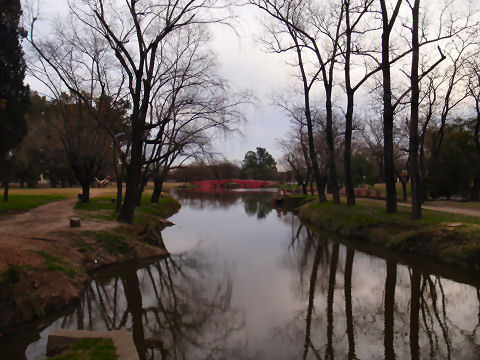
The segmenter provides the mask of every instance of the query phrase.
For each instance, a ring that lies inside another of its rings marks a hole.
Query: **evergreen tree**
[[[26,126],[24,115],[27,109],[29,102],[29,87],[24,85],[25,69],[26,67],[20,42],[24,32],[19,25],[21,10],[20,0],[0,0],[0,33],[1,37],[0,46],[0,161],[4,170],[2,176],[5,188],[4,199],[8,201],[8,182],[10,178],[11,163],[9,152],[22,140],[26,133]]]
[[[19,26],[19,22],[21,14],[20,0],[0,0],[0,32],[2,39],[0,42],[0,153],[3,155],[17,145],[26,134],[26,127],[24,117],[29,101],[29,88],[23,84],[26,67],[20,42],[23,31]]]
[[[248,151],[245,155],[242,165],[242,177],[249,179],[266,180],[270,180],[276,177],[277,173],[276,162],[272,156],[263,148],[257,146],[256,152],[252,151]]]

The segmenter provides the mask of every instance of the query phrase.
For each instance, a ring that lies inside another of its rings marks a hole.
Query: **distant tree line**
[[[186,182],[206,180],[233,179],[266,180],[277,180],[278,176],[276,162],[266,149],[258,146],[255,151],[249,151],[245,154],[244,159],[240,165],[234,163],[225,159],[219,160],[213,159],[208,162],[204,160],[197,161],[187,165],[178,168],[172,171],[169,178],[182,182]]]

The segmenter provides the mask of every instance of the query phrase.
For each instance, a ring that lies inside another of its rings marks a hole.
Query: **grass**
[[[411,214],[410,207],[398,207],[397,214],[389,214],[385,213],[385,207],[383,202],[363,202],[351,208],[345,204],[333,204],[332,202],[322,203],[315,202],[310,204],[309,208],[328,209],[328,213],[334,216],[341,216],[343,222],[348,223],[360,219],[367,224],[375,224],[381,222],[399,222],[412,225],[416,225],[420,224],[427,225],[439,225],[445,223],[459,222],[473,224],[480,224],[480,218],[476,217],[430,210],[422,210],[423,217],[419,220],[411,220]]]
[[[116,354],[116,349],[113,343],[112,339],[96,338],[88,338],[77,341],[68,350],[57,356],[49,358],[51,360],[88,360],[92,359],[99,360],[114,360],[118,358]]]
[[[176,200],[169,196],[164,196],[160,198],[158,203],[150,203],[150,194],[144,194],[141,201],[141,205],[136,208],[134,218],[134,222],[144,225],[153,217],[158,217],[165,218],[170,216],[179,209],[179,205]],[[118,215],[115,212],[115,203],[111,202],[112,197],[108,196],[103,196],[99,197],[91,198],[89,203],[77,202],[75,209],[82,210],[84,211],[86,216],[111,221],[116,220]]]
[[[370,191],[374,192],[378,190],[381,194],[381,197],[386,197],[386,187],[384,183],[378,183],[373,185],[360,185],[357,187],[362,188],[368,187]],[[403,192],[402,185],[400,182],[396,183],[396,190],[397,200],[402,201],[403,201]],[[410,199],[411,195],[411,187],[410,183],[407,183],[407,199]]]
[[[0,214],[4,212],[19,211],[24,211],[29,210],[48,203],[64,199],[67,197],[63,195],[53,194],[33,195],[35,194],[10,194],[8,202],[0,201]]]
[[[42,251],[33,251],[40,255],[45,259],[46,266],[48,270],[53,271],[59,271],[64,273],[72,277],[76,275],[76,270],[72,267],[65,261],[56,257],[55,256],[45,252],[46,251],[40,250]]]
[[[353,207],[349,207],[344,204],[339,204],[311,202],[300,209],[300,217],[319,229],[334,233],[346,238],[350,238],[375,244],[389,249],[410,252],[435,257],[444,262],[458,265],[478,267],[480,263],[480,218],[476,217],[434,211],[424,210],[422,219],[412,221],[409,208],[399,208],[397,214],[386,214],[384,210],[384,203],[378,202],[360,203]],[[452,223],[462,223],[460,227],[448,227]]]
[[[21,266],[12,264],[8,264],[7,269],[0,273],[0,301],[4,301],[11,298],[14,285],[19,282],[21,277],[23,273],[23,270]]]
[[[101,231],[95,233],[94,239],[100,246],[106,250],[111,254],[116,255],[122,254],[123,255],[130,255],[134,253],[134,249],[130,246],[128,241],[124,233],[122,233],[122,229],[118,228],[110,232],[108,231]]]

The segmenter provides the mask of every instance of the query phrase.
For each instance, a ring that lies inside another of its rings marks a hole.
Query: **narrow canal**
[[[126,329],[131,330],[141,359],[437,359],[480,359],[480,304],[479,279],[468,272],[458,272],[427,261],[377,253],[371,250],[334,242],[302,225],[295,215],[272,209],[273,192],[236,191],[224,193],[175,192],[175,197],[183,204],[180,212],[170,219],[177,225],[162,232],[165,245],[172,255],[140,269],[130,268],[109,271],[96,278],[85,292],[80,305],[72,312],[53,321],[33,340],[18,339],[16,345],[30,359],[42,359],[45,355],[46,338],[56,328],[83,329]]]

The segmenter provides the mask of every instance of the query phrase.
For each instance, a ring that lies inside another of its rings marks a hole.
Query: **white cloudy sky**
[[[210,46],[217,56],[221,75],[230,81],[232,88],[237,89],[249,90],[255,95],[257,100],[255,105],[245,107],[247,122],[240,127],[241,134],[218,139],[214,145],[216,152],[223,153],[226,158],[232,160],[242,160],[245,153],[259,146],[264,147],[278,160],[281,154],[277,144],[277,140],[284,137],[289,127],[289,121],[285,114],[273,104],[274,95],[292,86],[294,82],[294,69],[286,64],[282,56],[265,52],[260,37],[263,27],[261,21],[262,13],[254,7],[242,7],[235,9],[235,31],[225,26],[216,25],[211,28],[212,40]],[[64,15],[67,11],[66,1],[50,0],[39,0],[39,6],[44,24],[59,15]],[[42,91],[41,86],[33,78],[27,78],[33,89]],[[44,27],[39,26],[38,32]]]
[[[261,21],[263,14],[254,7],[244,7],[234,10],[238,18],[235,27],[237,34],[232,30],[217,27],[212,27],[212,48],[218,57],[222,75],[228,79],[237,88],[250,90],[257,98],[256,104],[246,108],[248,122],[242,128],[243,136],[231,137],[216,145],[229,159],[242,159],[246,151],[253,150],[258,146],[265,147],[277,160],[281,155],[277,143],[277,139],[284,137],[289,128],[289,121],[285,114],[273,104],[276,94],[293,85],[295,69],[285,64],[285,60],[281,55],[264,52],[264,47],[260,40],[260,35],[263,28]]]

